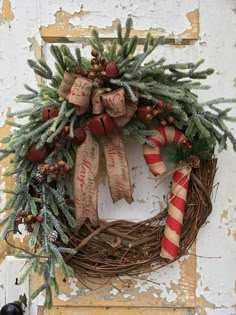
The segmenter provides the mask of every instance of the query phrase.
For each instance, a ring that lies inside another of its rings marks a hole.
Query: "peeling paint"
[[[81,24],[81,18],[91,15],[89,11],[84,11],[82,7],[79,12],[70,13],[66,11],[60,10],[55,13],[55,23],[47,26],[43,26],[40,28],[40,32],[43,39],[47,42],[63,42],[76,41],[81,40],[90,36],[92,29],[95,28],[99,31],[101,38],[110,38],[114,37],[117,26],[120,21],[118,18],[114,19],[111,23],[111,26],[99,27],[95,25],[90,25],[87,27],[83,27]],[[175,36],[173,33],[168,34],[164,28],[160,27],[155,28],[151,27],[147,30],[137,30],[133,29],[131,32],[131,35],[136,35],[140,38],[144,38],[149,31],[156,37],[158,36],[165,35],[167,42],[175,43],[177,39],[178,44],[182,42],[189,43],[199,38],[199,13],[198,8],[194,10],[189,12],[186,15],[189,21],[191,28],[187,29]],[[122,29],[123,33],[126,30]]]
[[[233,78],[233,85],[236,89],[236,78]]]
[[[177,36],[180,38],[192,39],[197,38],[198,40],[199,36],[199,11],[200,10],[196,9],[192,11],[191,11],[186,14],[186,16],[190,22],[191,28],[187,29],[182,33]]]
[[[2,13],[0,15],[0,24],[6,21],[12,21],[14,18],[14,14],[12,10],[10,0],[3,0],[2,7]]]

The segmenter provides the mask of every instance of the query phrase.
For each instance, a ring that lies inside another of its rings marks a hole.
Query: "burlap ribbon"
[[[129,95],[125,92],[124,87],[105,94],[105,88],[93,88],[93,81],[66,71],[60,87],[58,91],[59,95],[63,97],[76,106],[76,114],[80,115],[88,111],[91,101],[93,114],[99,114],[105,111],[112,117],[113,117],[116,124],[120,129],[125,126],[134,115],[137,109],[138,101],[134,102],[131,99]],[[137,92],[135,90],[135,94],[138,100]]]
[[[59,94],[75,105],[77,109],[76,113],[80,115],[88,110],[91,103],[93,114],[99,114],[105,111],[113,118],[118,128],[125,126],[133,116],[137,109],[137,103],[132,101],[123,88],[118,89],[108,93],[104,93],[104,88],[92,88],[92,81],[79,76],[77,77],[66,72],[59,90]],[[74,175],[74,196],[77,224],[79,228],[87,218],[96,226],[98,219],[98,197],[98,184],[97,180],[99,167],[99,143],[86,126],[86,139],[78,148],[76,156]],[[113,202],[124,198],[129,204],[133,201],[132,192],[128,166],[124,145],[120,136],[118,129],[111,134],[103,138],[102,144],[105,156],[109,187]]]

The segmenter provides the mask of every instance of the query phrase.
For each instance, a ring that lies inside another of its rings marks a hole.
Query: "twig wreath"
[[[225,124],[226,121],[236,121],[227,115],[230,109],[218,109],[218,104],[235,102],[236,100],[220,98],[201,103],[193,90],[209,88],[198,81],[213,73],[213,69],[197,70],[202,63],[166,64],[164,59],[144,61],[164,40],[163,36],[155,39],[148,32],[141,53],[135,53],[138,42],[137,36],[131,37],[132,20],[128,18],[125,30],[118,23],[117,38],[105,47],[94,29],[90,40],[92,60],[82,57],[80,49],[76,48],[74,56],[66,45],[51,46],[51,52],[55,59],[56,75],[43,59],[27,61],[31,68],[48,83],[39,84],[39,92],[25,84],[28,93],[17,97],[18,102],[29,103],[34,106],[8,115],[9,117],[28,118],[26,124],[7,120],[7,124],[14,127],[13,132],[0,141],[8,145],[2,150],[1,160],[14,153],[12,170],[5,172],[4,176],[15,176],[15,190],[4,189],[12,195],[2,212],[8,212],[0,224],[4,227],[2,236],[9,244],[8,235],[13,231],[19,233],[18,225],[24,224],[29,236],[29,250],[17,253],[18,257],[27,258],[28,262],[18,282],[23,282],[31,271],[42,274],[45,282],[32,294],[33,299],[42,291],[46,291],[45,307],[52,307],[52,287],[59,294],[59,286],[56,279],[55,266],[57,262],[65,276],[75,275],[80,279],[87,277],[108,277],[138,274],[159,268],[187,253],[195,239],[200,228],[205,222],[212,209],[210,197],[216,168],[216,161],[213,157],[217,143],[220,151],[226,148],[226,141],[230,140],[236,151],[236,140]],[[139,222],[121,220],[106,222],[97,217],[97,199],[100,153],[104,153],[110,192],[114,202],[123,198],[129,203],[133,202],[129,171],[123,141],[123,136],[134,136],[143,146],[145,160],[152,174],[156,176],[167,172],[162,157],[162,146],[168,144],[168,157],[175,165],[167,209],[152,218]],[[69,193],[66,182],[74,176],[73,196]]]

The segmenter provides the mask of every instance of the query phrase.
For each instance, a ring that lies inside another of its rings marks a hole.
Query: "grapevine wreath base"
[[[85,223],[79,231],[73,230],[68,228],[69,240],[69,246],[76,249],[77,253],[74,255],[69,255],[65,257],[66,262],[73,268],[76,276],[80,279],[86,277],[102,278],[123,275],[134,275],[143,273],[160,268],[170,263],[170,261],[160,256],[161,246],[161,240],[163,236],[167,214],[167,208],[165,210],[151,218],[136,223],[124,220],[119,220],[111,222],[100,221],[98,226],[95,229],[89,222]],[[217,159],[201,162],[200,167],[192,170],[186,208],[183,223],[183,228],[178,255],[178,258],[187,254],[189,249],[195,240],[199,230],[205,223],[212,210],[212,206],[210,198],[216,169]]]

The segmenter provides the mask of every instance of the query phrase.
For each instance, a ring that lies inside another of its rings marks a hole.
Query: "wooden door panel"
[[[50,310],[47,310],[42,313],[41,314],[48,315],[90,315],[94,314],[99,315],[195,315],[195,309],[191,308],[155,308],[116,308],[104,307],[106,308],[100,307],[91,308],[81,307],[76,308],[70,307],[69,308],[63,307],[55,307]]]
[[[164,307],[186,307],[188,308],[195,307],[195,284],[196,286],[195,269],[196,265],[194,256],[190,256],[177,262],[158,271],[145,275],[140,276],[141,279],[124,277],[120,279],[112,279],[104,286],[104,280],[93,280],[96,284],[89,282],[84,287],[76,278],[68,278],[64,283],[62,273],[58,273],[58,278],[60,285],[60,295],[54,297],[54,305],[61,307],[78,307],[85,306],[95,307],[99,306],[126,307]],[[33,290],[41,284],[34,278],[32,279],[31,290]]]

